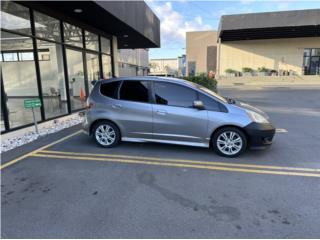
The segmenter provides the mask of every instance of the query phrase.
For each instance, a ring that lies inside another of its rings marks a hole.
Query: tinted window
[[[140,102],[148,102],[148,89],[147,82],[145,81],[124,81],[121,87],[120,94],[120,99],[123,100],[133,101]]]
[[[117,98],[117,90],[120,82],[119,81],[115,81],[113,82],[101,84],[100,91],[102,95],[112,98]]]
[[[220,111],[219,104],[217,101],[203,94],[199,93],[199,100],[201,100],[202,101],[204,105],[206,110],[213,111]]]
[[[154,83],[156,103],[158,104],[174,106],[183,107],[192,107],[193,105],[194,100],[196,100],[196,92],[193,90],[189,88],[175,84],[171,83],[159,82]]]

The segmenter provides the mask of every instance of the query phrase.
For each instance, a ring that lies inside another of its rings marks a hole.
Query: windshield
[[[198,84],[191,82],[187,82],[194,86],[198,89],[208,94],[209,95],[219,99],[220,100],[226,103],[228,103],[228,101],[223,97],[219,95],[213,91],[209,89]]]

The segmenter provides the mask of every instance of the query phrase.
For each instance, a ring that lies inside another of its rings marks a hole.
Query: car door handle
[[[163,110],[156,110],[156,113],[160,115],[166,115],[167,111]]]
[[[117,109],[122,108],[122,105],[120,104],[112,104],[112,108]]]

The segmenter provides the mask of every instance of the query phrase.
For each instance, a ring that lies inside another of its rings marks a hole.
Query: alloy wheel
[[[96,129],[95,133],[95,137],[98,142],[99,143],[104,146],[108,146],[114,143],[116,139],[116,133],[112,126],[111,126],[107,124],[102,124]]]
[[[231,131],[224,131],[226,132],[222,132],[218,137],[216,143],[217,147],[223,154],[231,156],[236,154],[240,152],[242,148],[243,142],[242,138],[241,137],[237,132]]]

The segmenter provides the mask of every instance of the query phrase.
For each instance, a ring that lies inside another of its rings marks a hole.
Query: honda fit
[[[87,101],[87,108],[83,128],[88,135],[92,136],[98,145],[109,148],[118,145],[121,141],[140,142],[153,142],[204,147],[211,147],[220,155],[227,157],[235,157],[239,155],[248,147],[263,147],[271,145],[275,129],[264,112],[245,103],[223,97],[204,87],[188,81],[179,79],[162,77],[126,77],[97,81]]]

